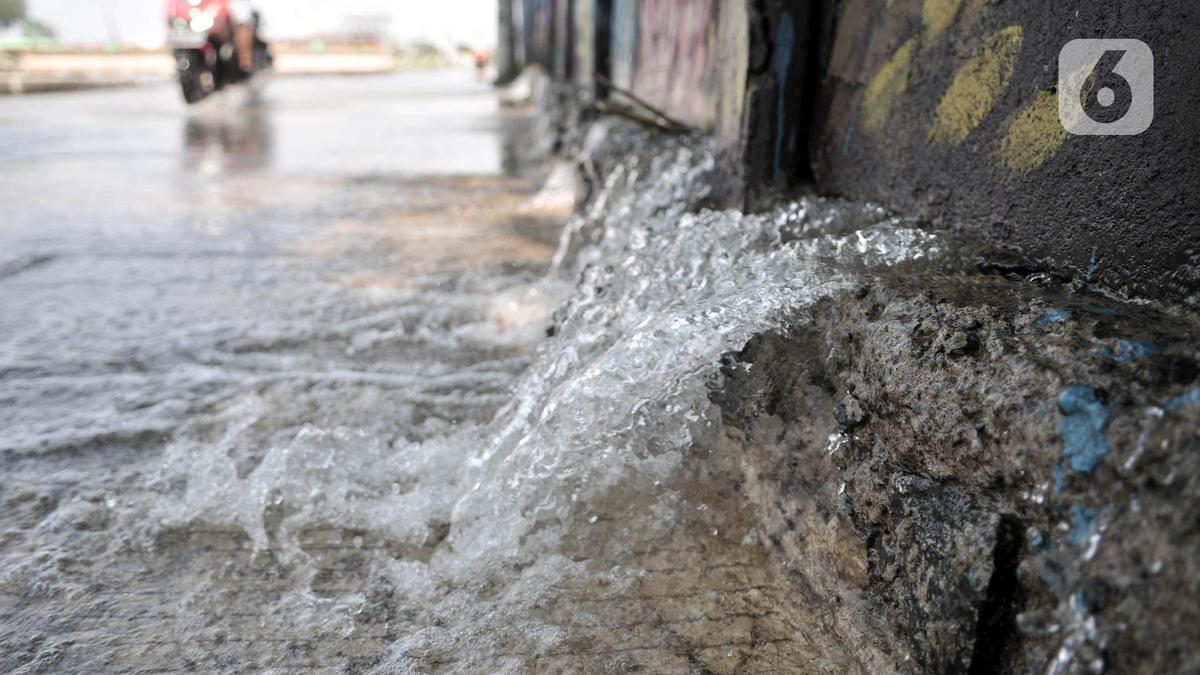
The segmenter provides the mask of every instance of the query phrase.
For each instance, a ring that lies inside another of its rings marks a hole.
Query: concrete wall
[[[897,210],[918,213],[936,224],[982,233],[1056,269],[1138,295],[1186,298],[1198,292],[1200,255],[1200,85],[1196,66],[1200,59],[1200,10],[1187,0],[1125,0],[1101,3],[1090,0],[1012,0],[1000,3],[977,0],[824,0],[819,96],[812,133],[813,165],[819,185],[829,192],[878,201]],[[1058,121],[1056,86],[1059,50],[1072,38],[1137,38],[1149,44],[1155,56],[1155,123],[1138,136],[1071,136]]]
[[[594,86],[595,71],[689,125],[718,134],[725,142],[741,199],[752,205],[765,194],[811,179],[826,193],[875,201],[902,212],[919,214],[933,225],[973,232],[1020,252],[1033,267],[1054,270],[1136,296],[1160,297],[1200,307],[1200,81],[1200,10],[1186,0],[1006,0],[513,0],[526,24],[513,60],[539,64],[593,96],[614,96]],[[1155,72],[1155,123],[1137,136],[1071,136],[1058,121],[1056,88],[1059,50],[1073,38],[1138,38],[1152,47]]]
[[[682,121],[702,127],[710,127],[715,114],[715,45],[716,21],[715,0],[641,0],[638,18],[639,38],[634,69],[633,90],[637,95],[663,109],[672,111]]]
[[[638,0],[612,0],[610,41],[611,79],[617,85],[627,89],[633,89],[637,50],[640,37],[638,19]]]
[[[815,81],[811,71],[815,64],[818,0],[777,0],[750,3],[746,26],[748,45],[742,123],[738,140],[745,184],[752,200],[755,194],[788,187],[797,181],[809,179],[807,134],[813,98],[810,82]]]
[[[500,50],[514,55],[515,68],[537,62],[558,78],[571,81],[586,92],[594,89],[596,72],[602,73],[621,89],[627,90],[681,121],[700,129],[715,130],[724,104],[740,101],[744,87],[743,78],[727,76],[733,71],[743,72],[745,59],[745,4],[728,0],[512,0],[524,9],[511,13],[525,18],[528,29],[523,33],[502,27],[500,35],[513,35],[520,45],[502,45]]]

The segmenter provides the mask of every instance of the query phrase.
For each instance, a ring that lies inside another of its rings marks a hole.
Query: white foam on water
[[[874,208],[808,198],[762,215],[747,215],[734,211],[684,212],[674,205],[690,203],[709,190],[716,163],[708,152],[679,146],[641,178],[632,160],[615,174],[596,201],[605,207],[589,215],[604,235],[579,253],[580,278],[557,316],[555,336],[539,345],[529,366],[512,382],[509,400],[488,425],[455,427],[390,442],[361,429],[303,427],[284,443],[269,448],[251,472],[239,477],[232,446],[262,415],[253,396],[230,408],[226,435],[208,446],[179,445],[169,455],[164,477],[186,477],[184,497],[159,505],[164,525],[202,524],[242,528],[258,549],[278,548],[287,564],[305,565],[299,532],[320,527],[359,529],[416,547],[436,545],[430,560],[377,560],[380,570],[413,602],[454,622],[421,628],[394,645],[392,666],[419,670],[421,649],[466,635],[482,639],[497,620],[522,621],[525,608],[569,576],[596,573],[560,556],[561,539],[599,518],[629,520],[650,540],[667,532],[678,517],[674,481],[690,450],[718,423],[705,382],[716,375],[721,354],[740,348],[752,336],[802,316],[817,300],[860,283],[871,270],[922,259],[939,252],[938,239]],[[561,294],[546,280],[489,297],[479,322],[433,325],[422,337],[450,350],[534,342]],[[527,626],[529,639],[549,645],[563,637],[555,626]],[[267,524],[273,507],[284,514],[274,529]],[[449,390],[470,392],[469,377]],[[448,537],[437,544],[438,532],[449,526]],[[475,589],[489,587],[486,600]],[[474,648],[487,652],[488,640]]]

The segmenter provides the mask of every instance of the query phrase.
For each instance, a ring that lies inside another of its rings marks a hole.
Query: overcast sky
[[[423,39],[469,43],[473,45],[488,46],[495,43],[496,0],[257,0],[268,35],[288,38],[307,37],[317,32],[342,30],[356,18],[377,17],[387,33],[398,40]],[[106,17],[110,17],[121,42],[146,45],[161,43],[164,29],[164,0],[27,0],[29,14],[53,27],[63,41],[74,43],[100,43],[108,40],[109,28]]]

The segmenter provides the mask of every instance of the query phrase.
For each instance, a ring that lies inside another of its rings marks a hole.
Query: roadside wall
[[[1190,298],[1194,306],[1200,279],[1200,165],[1200,81],[1195,64],[1200,63],[1200,12],[1195,4],[1181,0],[1124,0],[1116,2],[1019,0],[992,3],[985,0],[823,0],[828,20],[822,27],[820,79],[811,136],[813,165],[819,185],[828,192],[878,201],[903,212],[915,212],[935,224],[974,231],[1018,249],[1049,266],[1134,295]],[[1137,136],[1072,136],[1058,120],[1058,56],[1065,43],[1076,38],[1136,38],[1149,45],[1154,55],[1155,121]]]
[[[509,46],[516,67],[537,62],[590,100],[623,101],[621,93],[596,85],[596,72],[677,120],[720,137],[737,186],[731,193],[746,206],[801,182],[813,181],[825,193],[875,201],[901,212],[918,214],[934,226],[969,231],[1018,251],[1033,269],[1053,270],[1135,296],[1164,298],[1200,307],[1200,165],[1200,39],[1200,10],[1185,0],[1119,0],[1115,2],[1018,0],[512,0],[512,22],[524,22],[500,33],[520,43]],[[1136,38],[1153,50],[1154,123],[1135,136],[1072,136],[1058,122],[1058,50],[1075,38]]]

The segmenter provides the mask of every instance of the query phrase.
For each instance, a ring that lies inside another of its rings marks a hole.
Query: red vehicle
[[[190,104],[198,101],[230,84],[248,79],[256,72],[270,66],[271,58],[266,44],[258,36],[258,14],[249,9],[249,3],[237,0],[166,0],[166,14],[168,29],[168,40],[176,60],[178,76],[184,98]]]

